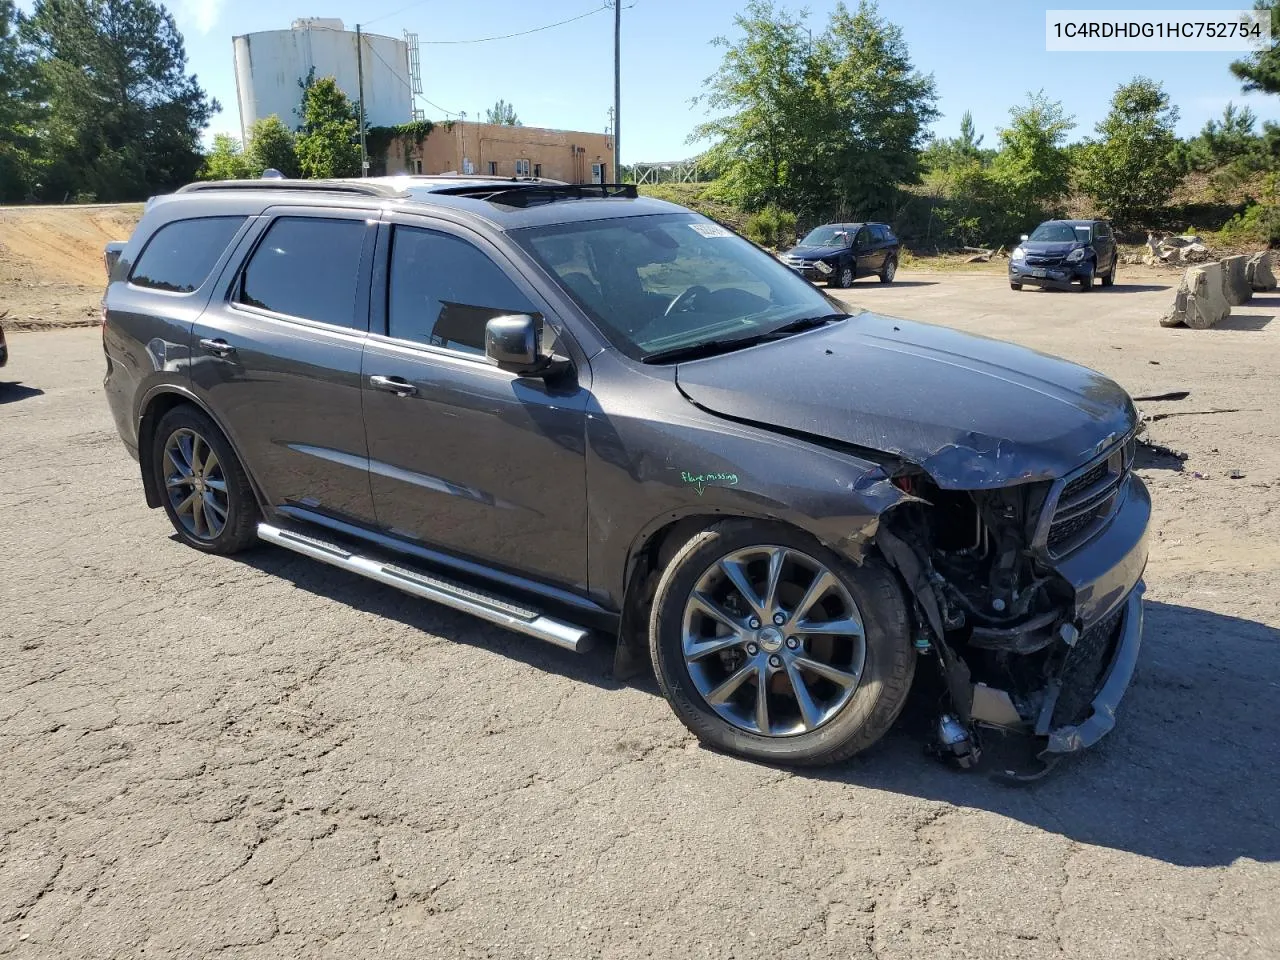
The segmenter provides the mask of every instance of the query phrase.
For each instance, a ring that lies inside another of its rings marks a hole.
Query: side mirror
[[[1025,233],[1020,235],[1020,242],[1024,242],[1028,240],[1028,234],[1025,234]]]
[[[518,314],[493,318],[486,322],[485,337],[485,356],[497,364],[498,368],[518,373],[529,373],[539,366],[540,358],[538,354],[538,331],[536,322],[531,315]]]

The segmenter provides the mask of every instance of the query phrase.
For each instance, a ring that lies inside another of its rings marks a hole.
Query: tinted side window
[[[192,292],[201,286],[246,218],[242,216],[229,216],[174,221],[162,227],[152,236],[135,265],[129,280],[136,286],[183,293]]]
[[[1109,225],[1105,223],[1100,222],[1095,225],[1094,233],[1097,238],[1110,238],[1111,232]]]
[[[392,337],[479,355],[484,353],[485,325],[490,318],[511,314],[535,314],[536,309],[507,276],[488,256],[466,241],[440,232],[397,226],[394,231],[391,253],[388,305],[388,334]]]
[[[855,244],[857,246],[867,246],[872,242],[870,230],[864,226],[856,233]]]
[[[282,217],[274,222],[263,237],[242,274],[236,296],[238,302],[285,315],[347,327],[357,326],[355,304],[362,249],[368,228],[363,220],[331,219],[303,217]]]

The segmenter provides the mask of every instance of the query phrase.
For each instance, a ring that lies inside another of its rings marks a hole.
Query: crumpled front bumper
[[[1076,752],[1092,746],[1115,727],[1117,708],[1133,677],[1142,640],[1144,582],[1140,580],[1126,600],[1114,652],[1101,685],[1092,701],[1090,715],[1081,722],[1048,731],[1047,754],[1062,754]]]

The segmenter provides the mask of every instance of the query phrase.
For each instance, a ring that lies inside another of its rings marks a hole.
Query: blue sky
[[[426,45],[427,41],[459,40],[515,32],[585,13],[604,0],[544,0],[536,4],[509,0],[462,3],[450,0],[250,0],[171,0],[169,5],[186,39],[190,68],[224,107],[209,132],[238,132],[231,36],[259,30],[286,28],[296,16],[340,17],[351,29],[358,20],[374,32],[398,36],[405,28],[419,33],[426,98],[441,109],[476,116],[500,97],[513,102],[524,124],[603,131],[612,101],[612,11],[599,12],[567,25],[517,39],[466,45]],[[1181,110],[1180,133],[1194,134],[1230,100],[1248,103],[1260,118],[1280,121],[1280,96],[1244,98],[1226,65],[1238,55],[1217,53],[1047,53],[1044,48],[1044,9],[1070,7],[1067,2],[963,4],[909,0],[883,2],[880,9],[902,27],[916,67],[935,76],[943,115],[933,128],[940,135],[954,135],[962,113],[969,108],[987,145],[994,145],[996,131],[1007,119],[1009,106],[1041,87],[1077,119],[1073,139],[1092,132],[1117,84],[1141,72],[1161,81]],[[622,161],[678,159],[697,151],[684,141],[703,113],[688,104],[720,60],[711,38],[732,34],[737,0],[623,0],[623,81]],[[1081,8],[1244,8],[1251,0],[1214,4],[1207,0],[1105,3],[1092,0]],[[808,7],[814,31],[821,29],[836,0],[783,4],[793,10]],[[430,119],[446,116],[436,107],[421,103]]]

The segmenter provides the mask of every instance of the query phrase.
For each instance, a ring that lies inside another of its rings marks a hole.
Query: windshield
[[[842,308],[795,272],[734,233],[696,214],[666,214],[580,222],[511,231],[511,236],[544,267],[596,323],[604,335],[625,354],[635,360],[714,342],[749,340],[798,320],[828,316]]]
[[[1073,242],[1078,239],[1086,243],[1089,238],[1089,231],[1087,225],[1075,228],[1070,224],[1063,222],[1051,222],[1040,224],[1029,236],[1029,241],[1059,242]],[[1079,235],[1076,231],[1082,231]]]
[[[849,246],[850,232],[839,226],[828,225],[815,228],[804,237],[800,245],[805,246],[844,247]]]

